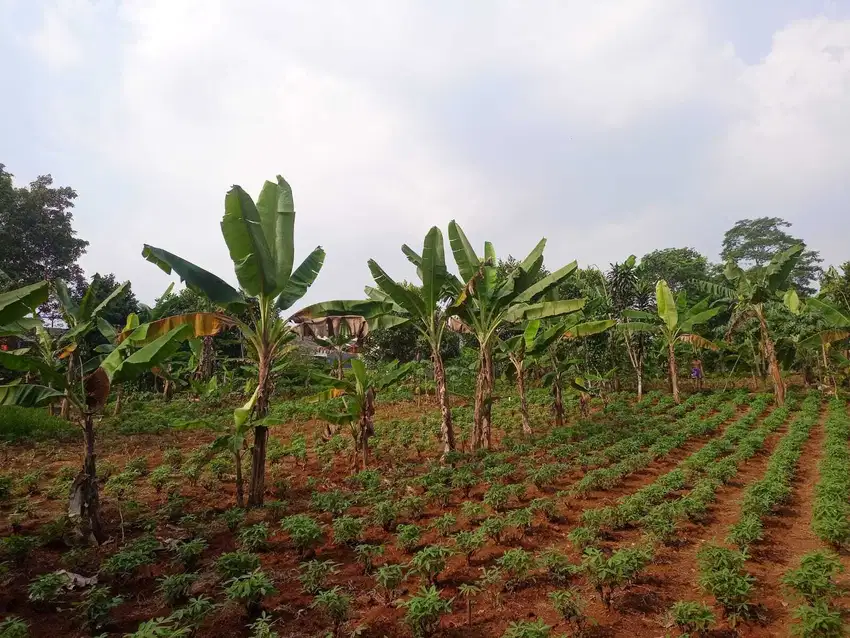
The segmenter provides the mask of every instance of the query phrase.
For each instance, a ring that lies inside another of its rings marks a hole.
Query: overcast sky
[[[115,0],[0,0],[0,57],[4,62],[0,116],[0,159],[22,184],[45,172],[79,192],[74,220],[80,236],[91,243],[82,264],[89,275],[100,270],[131,281],[138,297],[148,303],[166,287],[170,278],[140,257],[143,242],[167,249],[236,282],[219,229],[225,191],[235,182],[256,196],[263,181],[281,172],[294,186],[298,261],[319,243],[328,251],[324,268],[306,301],[359,296],[369,279],[365,261],[372,256],[399,278],[414,276],[398,248],[405,242],[420,246],[427,228],[457,219],[477,248],[490,238],[501,256],[523,256],[542,235],[548,238],[546,263],[553,268],[572,260],[600,266],[657,248],[691,246],[716,259],[723,233],[739,218],[776,214],[794,223],[793,231],[833,264],[850,258],[850,0],[709,0],[445,1]]]

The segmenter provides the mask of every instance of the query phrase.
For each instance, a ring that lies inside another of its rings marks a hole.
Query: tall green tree
[[[745,270],[754,267],[764,267],[770,262],[773,256],[786,251],[797,245],[806,245],[801,239],[792,236],[783,229],[792,227],[790,223],[778,217],[762,217],[753,219],[744,219],[739,221],[725,233],[722,246],[721,257],[726,262],[732,261]],[[814,293],[813,282],[817,280],[822,272],[820,265],[822,260],[818,251],[804,250],[800,255],[791,274],[791,282],[800,294],[810,295]],[[702,276],[693,279],[704,279]]]
[[[15,187],[12,176],[0,163],[0,269],[5,275],[5,284],[0,280],[0,290],[13,288],[56,278],[60,278],[71,283],[73,289],[84,286],[83,272],[77,261],[85,253],[88,242],[78,237],[72,225],[73,217],[72,210],[77,194],[71,187],[55,187],[51,175],[42,175],[25,187]]]
[[[416,267],[421,286],[406,286],[392,279],[380,265],[370,259],[367,264],[377,287],[366,287],[367,300],[337,300],[319,303],[304,309],[300,315],[305,318],[354,315],[363,316],[369,323],[370,331],[411,324],[429,344],[438,402],[441,410],[441,435],[444,455],[456,448],[444,363],[442,356],[442,346],[447,326],[447,308],[456,298],[463,286],[458,279],[447,270],[442,232],[435,226],[426,234],[421,255],[405,244],[401,250]]]
[[[641,259],[636,274],[641,280],[651,282],[653,287],[658,280],[664,279],[674,294],[685,291],[690,298],[698,298],[698,291],[692,282],[710,279],[710,266],[707,258],[692,248],[670,248],[655,250],[645,255]]]
[[[248,415],[254,431],[248,505],[261,506],[264,502],[266,445],[269,431],[266,422],[272,388],[272,370],[275,364],[286,352],[285,345],[295,337],[288,320],[281,313],[289,310],[306,292],[315,280],[323,264],[325,253],[321,247],[316,247],[297,268],[293,270],[295,210],[291,187],[280,175],[276,182],[266,181],[256,203],[241,186],[233,186],[225,196],[225,211],[221,223],[221,230],[232,260],[240,289],[236,289],[217,276],[167,251],[146,244],[141,255],[167,273],[176,272],[190,289],[205,296],[228,315],[241,332],[257,364],[257,385]],[[240,317],[247,307],[250,318],[246,321]]]
[[[551,300],[558,288],[576,269],[576,262],[571,263],[542,278],[538,277],[543,265],[543,253],[546,243],[545,238],[499,282],[498,262],[493,244],[485,241],[483,258],[478,257],[460,226],[452,219],[447,230],[455,261],[464,284],[462,290],[449,310],[465,331],[474,336],[478,344],[479,360],[476,386],[472,443],[475,449],[491,447],[491,412],[494,377],[493,349],[496,344],[501,329],[521,322],[560,316],[579,311],[584,305],[585,299]]]
[[[766,308],[771,304],[783,303],[793,313],[799,312],[800,301],[793,285],[793,274],[804,252],[804,245],[798,244],[774,255],[766,265],[752,267],[746,271],[733,261],[727,263],[724,271],[725,285],[702,281],[701,288],[716,297],[719,303],[728,304],[733,311],[727,333],[731,334],[743,326],[748,319],[755,318],[759,326],[761,350],[774,386],[775,398],[778,405],[784,405],[786,388],[776,354],[775,339],[768,325]]]

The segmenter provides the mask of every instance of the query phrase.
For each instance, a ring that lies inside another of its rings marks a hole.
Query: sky
[[[724,231],[742,217],[779,216],[830,264],[850,260],[850,0],[535,0],[327,1],[245,0],[0,0],[0,58],[5,61],[0,106],[0,160],[21,185],[44,173],[76,189],[75,228],[91,244],[81,263],[88,274],[113,272],[150,304],[171,279],[139,256],[144,242],[169,250],[236,283],[219,227],[225,192],[237,183],[256,197],[264,181],[282,173],[293,187],[296,207],[296,264],[318,244],[328,252],[324,268],[304,302],[360,297],[369,277],[366,260],[373,257],[398,280],[416,276],[399,249],[404,242],[420,248],[427,229],[457,220],[477,248],[490,239],[500,256],[524,256],[542,236],[547,238],[546,264],[553,269],[573,260],[600,267],[660,248],[689,246],[717,260]]]

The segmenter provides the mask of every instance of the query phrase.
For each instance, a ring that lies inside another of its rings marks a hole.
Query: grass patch
[[[58,417],[49,415],[44,408],[26,408],[14,406],[2,406],[0,410],[0,441],[15,443],[31,441],[58,440],[69,440],[79,435],[79,427]]]

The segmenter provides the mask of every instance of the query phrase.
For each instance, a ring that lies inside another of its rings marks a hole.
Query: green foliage
[[[187,599],[191,586],[197,579],[199,575],[192,573],[181,573],[161,577],[158,581],[159,585],[157,589],[162,594],[169,605],[173,606]]]
[[[33,549],[39,545],[39,539],[34,536],[11,535],[4,538],[0,539],[0,555],[10,559],[17,563],[23,563],[28,557]]]
[[[9,616],[0,623],[0,638],[29,638],[29,625],[22,619],[15,616]]]
[[[792,634],[804,638],[840,638],[845,635],[844,626],[841,610],[831,606],[827,601],[821,600],[811,604],[805,604],[795,609],[793,615],[797,623],[792,626]]]
[[[534,621],[520,621],[511,623],[502,635],[502,638],[549,638],[551,634],[551,627],[546,624],[541,618]]]
[[[341,516],[334,519],[332,526],[334,541],[336,544],[340,544],[352,546],[358,542],[364,531],[364,527],[362,519],[350,516]]]
[[[308,594],[315,594],[324,588],[326,580],[329,576],[338,572],[339,564],[329,560],[324,561],[314,560],[301,563],[299,578],[303,591]]]
[[[18,444],[30,442],[55,441],[73,441],[79,434],[79,428],[72,423],[58,417],[49,415],[44,409],[13,406],[0,406],[0,440],[12,444]]]
[[[333,517],[338,517],[344,514],[346,510],[350,507],[352,503],[351,499],[346,493],[339,490],[330,490],[323,492],[314,492],[311,499],[311,506],[317,511],[330,513]]]
[[[520,548],[516,548],[506,551],[496,562],[500,569],[507,574],[509,578],[506,584],[506,588],[510,591],[516,588],[530,579],[532,571],[537,567],[537,562],[532,554]]]
[[[723,608],[727,617],[733,625],[750,611],[749,601],[753,588],[754,578],[743,570],[746,556],[740,552],[715,545],[709,544],[702,547],[697,554],[700,586],[707,592],[715,597],[717,601]]]
[[[31,581],[28,587],[28,597],[31,602],[38,603],[52,603],[56,601],[67,582],[67,576],[55,572],[38,576]]]
[[[507,525],[507,521],[505,517],[500,515],[495,515],[484,520],[481,524],[479,528],[482,534],[491,539],[495,542],[499,543],[503,532]]]
[[[465,501],[461,506],[461,514],[473,523],[481,520],[486,517],[486,511],[484,507],[481,503],[474,501]]]
[[[435,584],[437,577],[445,568],[448,557],[453,553],[451,549],[438,545],[429,545],[417,552],[410,561],[407,566],[410,573],[419,576],[428,584]]]
[[[470,531],[460,531],[454,535],[455,547],[459,553],[464,555],[468,564],[470,564],[473,554],[484,546],[485,542],[485,535],[479,530],[474,532]]]
[[[243,551],[250,552],[260,552],[268,550],[268,541],[270,533],[267,522],[261,522],[250,526],[243,528],[239,534],[239,542]]]
[[[215,566],[217,573],[224,579],[228,580],[246,575],[252,572],[260,567],[260,560],[257,555],[243,551],[223,553],[217,560]]]
[[[399,587],[404,579],[404,571],[402,565],[394,564],[389,564],[380,567],[376,570],[375,577],[376,582],[383,591],[385,602],[388,603],[394,599]]]
[[[267,575],[258,568],[247,574],[233,578],[225,583],[225,593],[228,599],[239,601],[244,605],[249,612],[258,610],[263,598],[276,592],[274,585]]]
[[[548,549],[541,553],[539,560],[540,565],[546,569],[552,582],[559,585],[563,585],[570,581],[574,575],[580,571],[581,567],[570,562],[569,557],[553,547]]]
[[[374,567],[373,563],[375,558],[384,554],[384,545],[360,544],[355,547],[355,552],[357,559],[363,566],[364,572],[368,574],[372,572]]]
[[[340,626],[348,617],[351,605],[351,596],[343,592],[340,587],[335,587],[331,589],[323,591],[317,594],[311,606],[313,608],[317,608],[323,611],[331,621],[333,625],[333,635],[337,635]]]
[[[430,638],[436,631],[443,615],[451,613],[451,600],[441,599],[440,592],[432,585],[428,587],[421,587],[417,594],[398,605],[406,610],[405,621],[415,638]]]
[[[101,568],[104,573],[123,579],[131,578],[138,568],[155,563],[155,552],[160,546],[159,542],[153,537],[143,537],[128,545],[122,550],[107,558],[102,564]]]
[[[201,538],[195,538],[190,540],[180,542],[174,546],[174,551],[177,557],[183,564],[186,569],[192,569],[208,546],[207,542]]]
[[[838,587],[834,579],[839,574],[843,572],[843,566],[838,556],[829,552],[821,551],[814,551],[803,556],[800,561],[800,567],[787,572],[782,580],[783,584],[811,605],[818,601],[825,600],[839,593]]]
[[[433,520],[430,528],[437,530],[441,536],[446,537],[450,535],[457,524],[457,520],[455,516],[449,512]]]
[[[375,504],[372,509],[371,518],[374,523],[380,526],[386,531],[391,531],[394,527],[399,514],[399,509],[397,504],[389,500],[383,500]]]
[[[167,485],[171,478],[172,470],[171,466],[167,465],[162,465],[153,469],[150,473],[148,479],[149,483],[155,490],[158,493]]]
[[[583,631],[586,621],[585,611],[586,606],[586,602],[578,592],[573,590],[557,590],[549,593],[549,598],[556,612],[569,624],[574,626],[580,635]]]
[[[483,502],[492,508],[495,512],[503,512],[507,507],[511,493],[510,487],[504,485],[496,484],[490,487],[486,492],[483,498]]]
[[[695,634],[700,635],[708,631],[715,622],[715,617],[713,611],[706,604],[690,601],[678,601],[670,608],[670,616],[674,624],[685,634]]]
[[[279,634],[272,629],[275,622],[266,612],[262,612],[262,614],[252,623],[248,627],[251,631],[250,638],[279,638]]]
[[[414,524],[402,524],[397,527],[396,540],[396,545],[401,549],[406,552],[413,550],[418,544],[421,537],[421,528]]]
[[[232,532],[236,530],[245,520],[245,512],[243,509],[234,507],[224,511],[220,516],[229,530]]]
[[[303,556],[314,547],[319,544],[323,537],[322,527],[319,522],[308,515],[304,514],[297,514],[284,518],[281,522],[281,526],[289,535],[294,545]]]
[[[604,604],[610,608],[613,595],[617,590],[630,584],[652,559],[652,550],[641,547],[621,549],[607,556],[600,550],[595,548],[585,549],[582,565],[590,583],[594,586]]]
[[[86,628],[93,632],[99,630],[107,624],[112,610],[117,607],[123,602],[123,598],[119,596],[113,596],[109,588],[105,586],[98,585],[84,591],[81,600],[74,605]]]

